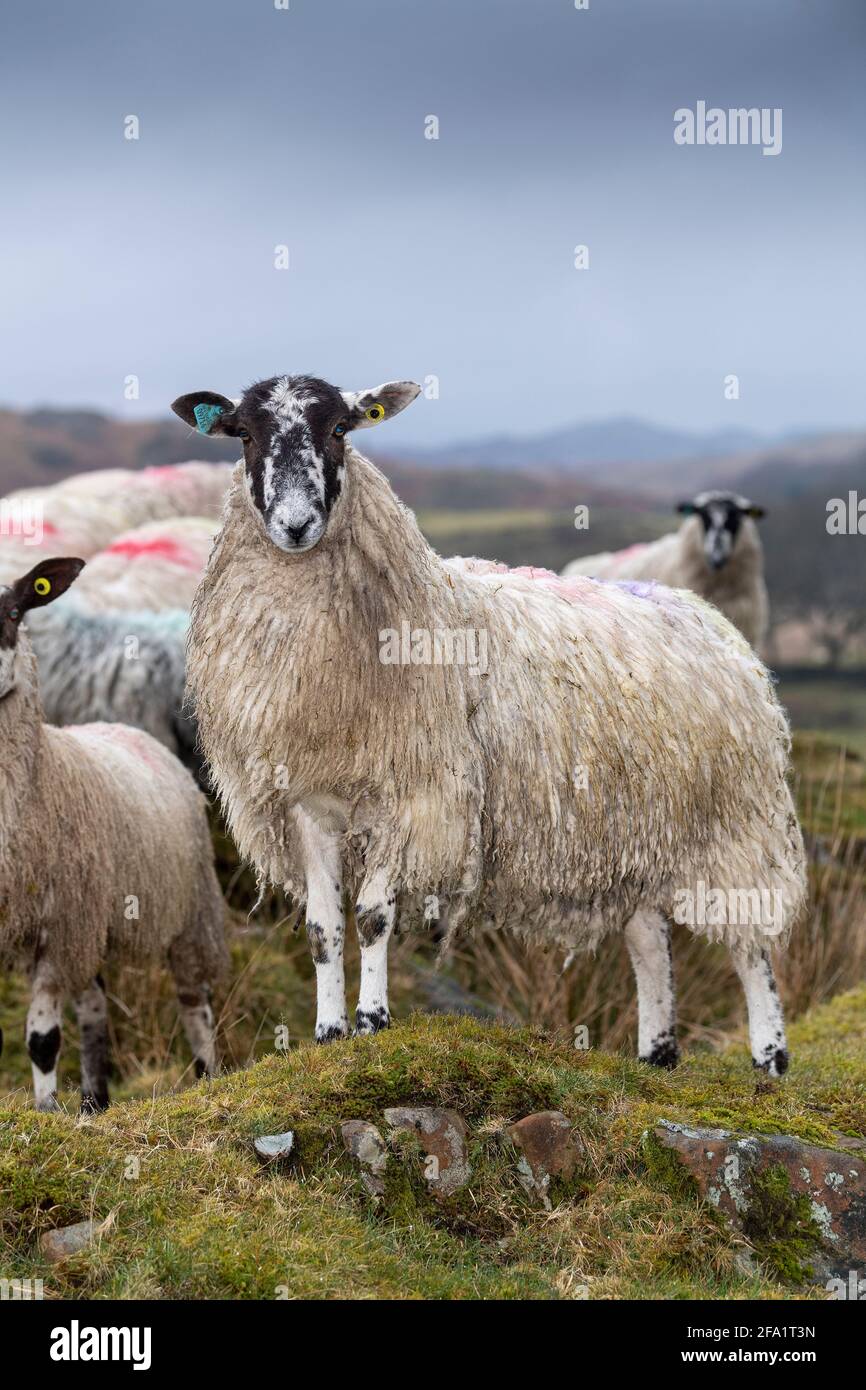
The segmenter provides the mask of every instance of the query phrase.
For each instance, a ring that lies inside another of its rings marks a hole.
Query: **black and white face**
[[[752,503],[748,499],[727,493],[703,493],[690,502],[679,503],[677,510],[682,515],[698,517],[704,529],[704,552],[707,563],[712,570],[719,570],[727,564],[733,554],[744,518],[758,519],[764,516],[764,509]]]
[[[65,592],[84,567],[84,561],[76,558],[54,558],[43,561],[10,586],[0,587],[0,702],[16,688],[18,645],[21,621],[29,610],[51,602]]]
[[[346,437],[351,431],[375,425],[404,409],[417,395],[421,388],[413,382],[390,382],[362,392],[342,391],[320,379],[303,376],[280,376],[254,384],[237,402],[212,392],[191,392],[172,403],[174,412],[201,433],[238,437],[243,443],[246,482],[251,503],[258,511],[269,539],[283,552],[298,554],[311,550],[324,536],[332,509],[340,494],[344,478]]]

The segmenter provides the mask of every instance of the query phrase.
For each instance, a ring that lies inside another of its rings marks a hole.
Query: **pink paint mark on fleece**
[[[116,745],[131,753],[144,765],[157,772],[164,771],[166,764],[166,756],[163,752],[161,745],[141,730],[126,725],[104,722],[95,722],[89,724],[68,727],[65,732],[86,742],[94,738]]]
[[[185,569],[196,570],[201,569],[201,559],[195,551],[183,546],[169,537],[158,537],[146,540],[128,537],[116,540],[102,552],[107,555],[124,555],[132,559],[137,559],[145,555],[158,557]]]
[[[178,477],[177,465],[156,465],[149,466],[142,470],[141,476],[153,481],[158,485],[172,484]]]

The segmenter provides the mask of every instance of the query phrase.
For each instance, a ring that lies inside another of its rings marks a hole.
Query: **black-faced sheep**
[[[764,510],[744,497],[732,493],[715,491],[701,493],[692,501],[679,503],[677,510],[686,518],[678,530],[648,544],[638,544],[616,552],[606,552],[574,560],[562,572],[564,577],[582,575],[611,580],[655,580],[672,588],[690,589],[720,609],[757,650],[766,638],[769,612],[762,547],[755,521],[764,516]]]
[[[639,981],[641,1056],[668,1066],[676,1056],[667,935],[671,919],[729,944],[746,986],[754,1063],[777,1075],[788,1065],[784,1029],[766,947],[787,935],[805,896],[802,841],[787,782],[789,731],[767,672],[731,623],[698,597],[651,584],[622,585],[536,574],[477,572],[441,561],[379,471],[346,442],[349,432],[389,418],[416,397],[419,387],[403,381],[352,394],[309,377],[279,377],[249,388],[239,403],[207,391],[180,397],[173,409],[190,424],[242,439],[244,450],[192,616],[188,670],[204,751],[239,848],[265,879],[304,897],[319,990],[317,1039],[345,1036],[341,860],[349,864],[361,947],[361,982],[355,1027],[365,1033],[388,1024],[387,947],[397,910],[446,913],[452,931],[478,923],[508,927],[533,940],[592,948],[608,929],[625,929]]]
[[[0,960],[24,964],[32,976],[32,999],[27,1019],[27,1044],[32,1063],[36,1107],[55,1108],[62,1007],[66,996],[74,1000],[81,1028],[82,1101],[86,1108],[102,1108],[107,1102],[107,1010],[99,972],[108,960],[168,958],[177,984],[181,1015],[199,1074],[211,1074],[215,1064],[213,1017],[209,1000],[210,985],[225,967],[224,909],[214,867],[204,802],[189,774],[167,750],[143,732],[121,725],[99,723],[58,730],[42,722],[36,663],[23,622],[28,613],[62,595],[83,567],[79,559],[45,559],[0,594]]]

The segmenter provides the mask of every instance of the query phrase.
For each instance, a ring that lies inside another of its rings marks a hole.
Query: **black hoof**
[[[753,1058],[753,1068],[763,1071],[771,1076],[780,1077],[787,1072],[789,1065],[789,1055],[787,1049],[775,1049],[768,1058],[761,1059]]]
[[[110,1103],[107,1089],[94,1092],[82,1092],[80,1110],[82,1114],[95,1114],[106,1110]]]
[[[316,1044],[328,1044],[337,1041],[343,1040],[347,1038],[349,1031],[347,1022],[330,1025],[325,1027],[317,1026],[315,1032],[315,1040]]]
[[[354,1035],[359,1036],[371,1035],[390,1027],[390,1016],[387,1010],[381,1007],[371,1012],[356,1010]]]
[[[662,1069],[672,1070],[676,1068],[680,1059],[679,1049],[675,1038],[669,1035],[657,1038],[654,1042],[649,1053],[639,1059]]]

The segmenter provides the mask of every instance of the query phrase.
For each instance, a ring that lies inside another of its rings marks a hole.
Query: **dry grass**
[[[609,938],[594,957],[577,956],[564,971],[564,953],[534,952],[504,934],[489,934],[464,941],[437,972],[433,943],[412,936],[398,940],[392,948],[392,1012],[398,1020],[414,1009],[474,1012],[543,1027],[561,1040],[570,1040],[577,1025],[586,1026],[591,1047],[635,1053],[637,1025],[635,988],[622,938]],[[801,740],[797,747],[798,797],[803,821],[809,831],[811,892],[808,910],[776,968],[790,1019],[866,979],[866,844],[861,829],[866,790],[863,761],[818,738]],[[250,874],[239,867],[231,846],[215,826],[222,877],[233,918],[231,976],[218,1002],[222,1058],[227,1069],[239,1068],[273,1052],[286,1037],[290,1048],[312,1036],[315,1007],[313,968],[304,934],[282,897],[272,896],[248,919],[256,891]],[[151,967],[108,972],[116,1096],[143,1096],[190,1080],[189,1055],[179,1029],[171,983],[165,971]],[[674,937],[681,1043],[687,1049],[722,1050],[745,1035],[745,1004],[726,951],[678,929]],[[20,977],[0,981],[0,1006],[6,1031],[6,1051],[0,1063],[0,1094],[29,1084],[29,1065],[22,1042],[27,987]],[[72,1080],[77,1068],[74,1021],[68,1020],[61,1076]],[[357,989],[358,951],[351,929],[347,935],[347,972],[350,1001]]]

